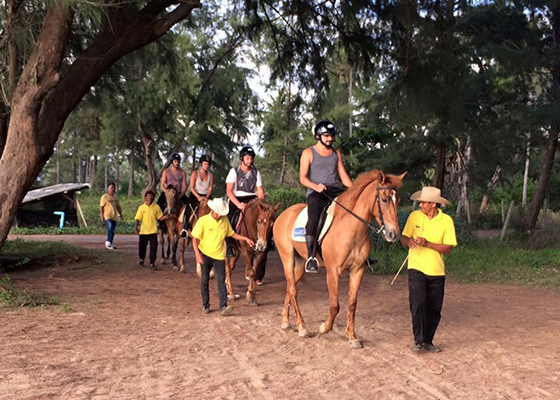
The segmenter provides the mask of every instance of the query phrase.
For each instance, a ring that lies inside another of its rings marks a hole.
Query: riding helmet
[[[173,153],[171,156],[171,160],[174,161],[172,160],[177,160],[181,161],[181,157],[178,153]]]
[[[256,155],[254,149],[249,145],[244,145],[240,151],[240,157],[241,159],[246,155],[252,156],[254,158]]]
[[[326,134],[328,134],[334,136],[338,133],[337,132],[336,128],[333,123],[327,120],[324,120],[320,121],[314,126],[313,131],[314,137],[318,140],[319,140],[321,135]]]

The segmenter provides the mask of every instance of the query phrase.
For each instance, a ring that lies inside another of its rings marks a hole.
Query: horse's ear
[[[406,176],[408,171],[405,171],[405,172],[397,177],[401,182],[405,177]]]
[[[381,171],[379,171],[379,175],[380,175],[378,179],[379,179],[379,182],[382,186],[385,182],[385,176],[383,172]]]

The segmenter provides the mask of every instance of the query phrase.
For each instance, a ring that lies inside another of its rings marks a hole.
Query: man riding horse
[[[165,192],[168,186],[172,186],[177,190],[177,194],[183,205],[186,204],[188,200],[185,194],[187,190],[187,179],[185,171],[180,168],[181,156],[177,153],[172,153],[171,158],[172,162],[170,166],[163,171],[161,179],[161,188],[162,192],[158,199],[157,203],[165,215],[166,203],[166,199]]]
[[[308,253],[308,258],[305,264],[305,271],[311,273],[318,273],[318,262],[316,258],[318,234],[317,230],[322,210],[336,197],[353,185],[344,167],[340,150],[332,147],[337,132],[336,128],[329,120],[322,120],[314,126],[313,133],[317,143],[303,151],[300,160],[300,183],[307,188],[308,220],[305,229],[305,236]]]

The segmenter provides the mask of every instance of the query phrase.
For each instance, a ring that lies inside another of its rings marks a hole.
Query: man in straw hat
[[[408,218],[402,233],[401,241],[402,245],[409,248],[408,266],[409,286],[409,300],[413,327],[414,343],[410,350],[416,351],[441,352],[440,347],[433,345],[432,341],[441,318],[441,312],[444,296],[445,270],[443,254],[449,254],[457,244],[454,225],[452,218],[440,210],[440,205],[448,205],[449,201],[442,197],[440,189],[433,187],[425,187],[420,191],[416,192],[411,196],[411,200],[418,201],[420,210],[413,211]]]
[[[203,306],[203,312],[210,313],[209,292],[208,284],[210,269],[214,268],[217,284],[220,310],[222,316],[230,315],[233,311],[232,307],[227,305],[227,293],[225,283],[225,261],[226,251],[224,243],[226,237],[230,237],[237,240],[247,242],[250,247],[254,246],[254,242],[248,238],[234,232],[227,217],[229,210],[228,204],[221,198],[217,198],[207,202],[212,212],[198,219],[191,234],[193,238],[192,246],[196,257],[196,262],[202,266],[201,287],[201,291]]]

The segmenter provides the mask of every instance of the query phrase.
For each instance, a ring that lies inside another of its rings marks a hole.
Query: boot
[[[308,273],[318,273],[318,261],[315,256],[316,252],[317,244],[315,235],[305,235],[306,242],[308,253],[308,258],[305,264],[305,271]]]
[[[226,238],[226,257],[231,258],[235,257],[236,254],[234,246],[233,239],[229,238]]]

